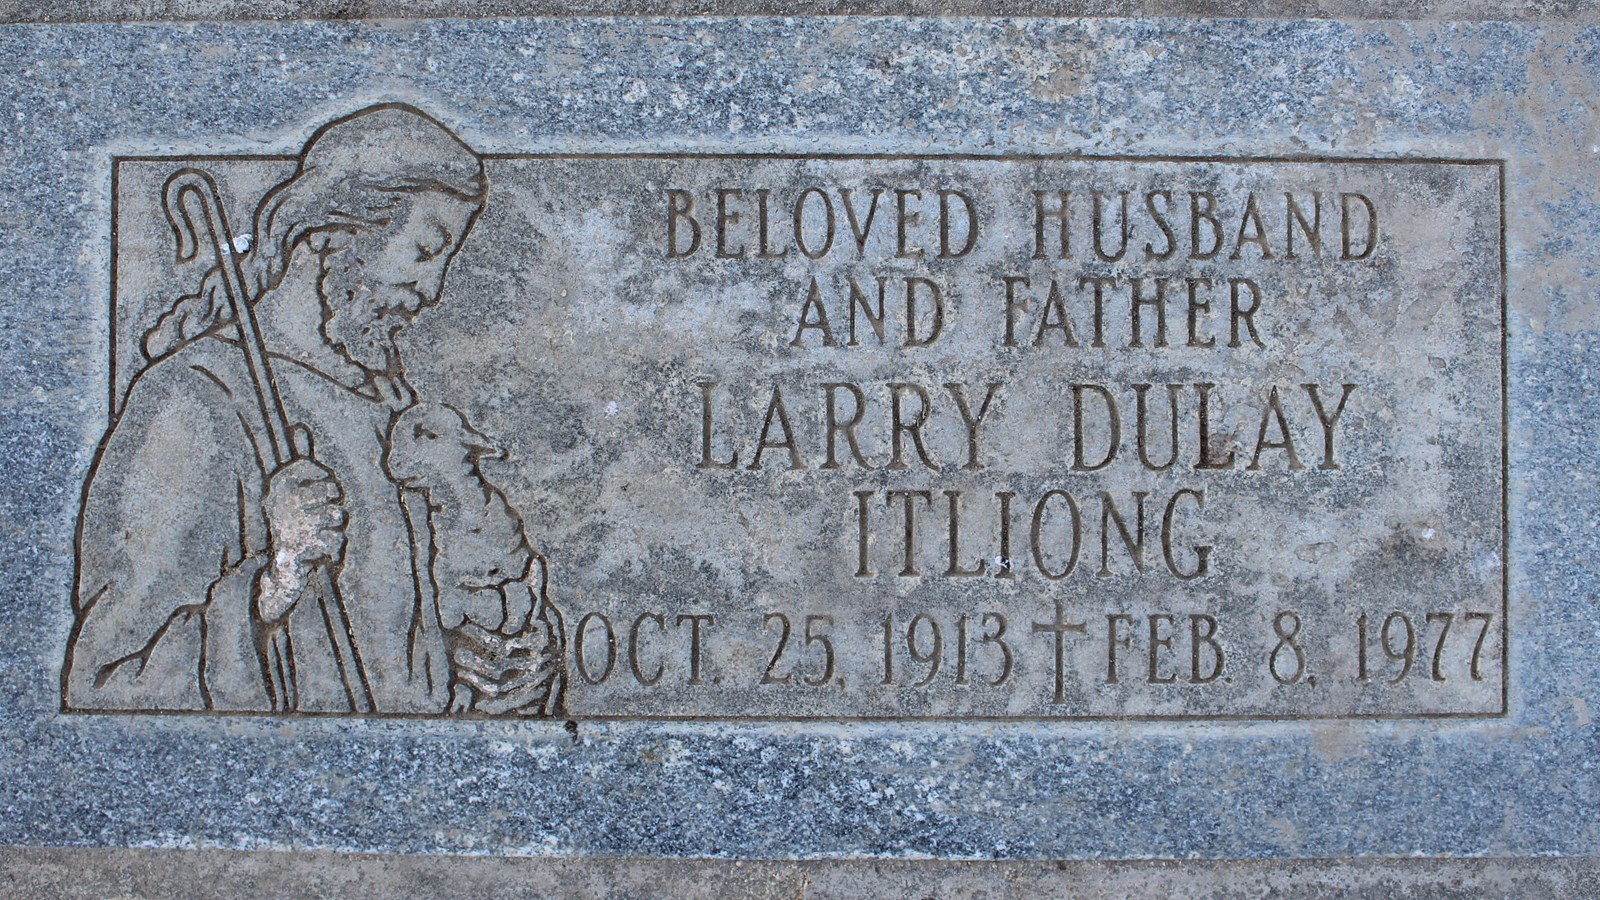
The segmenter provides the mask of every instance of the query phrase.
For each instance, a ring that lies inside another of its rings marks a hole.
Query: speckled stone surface
[[[314,897],[411,894],[432,897],[538,897],[699,898],[735,897],[780,900],[811,898],[922,900],[928,897],[1030,898],[1040,895],[1155,900],[1168,897],[1275,898],[1403,897],[1418,900],[1472,900],[1486,896],[1547,900],[1583,896],[1596,871],[1595,859],[1448,859],[1177,861],[977,861],[852,859],[768,861],[620,858],[518,858],[367,855],[313,852],[0,848],[0,893],[69,897],[190,898],[269,893],[275,896]]]
[[[1578,23],[766,18],[7,26],[0,34],[6,139],[0,175],[0,262],[11,290],[0,311],[0,682],[0,844],[647,857],[1258,858],[1583,855],[1597,852],[1594,704],[1600,659],[1594,652],[1595,369],[1600,327],[1594,87],[1600,67],[1600,31]],[[84,478],[106,417],[112,155],[294,154],[319,124],[369,104],[397,101],[428,108],[482,153],[929,153],[1504,159],[1509,417],[1509,645],[1505,717],[1467,720],[976,722],[551,722],[62,715],[61,658],[72,624],[73,539]]]

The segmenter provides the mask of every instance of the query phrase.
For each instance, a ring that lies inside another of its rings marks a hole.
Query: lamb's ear
[[[508,459],[508,452],[505,448],[489,443],[481,443],[475,440],[470,440],[463,445],[467,448],[469,458],[474,462],[484,459],[503,460]]]
[[[508,450],[472,426],[465,415],[457,407],[446,405],[458,415],[467,436],[463,443],[468,451],[469,458],[475,461],[485,458],[503,460],[507,458]]]

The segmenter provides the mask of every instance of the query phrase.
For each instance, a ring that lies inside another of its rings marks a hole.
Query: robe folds
[[[261,500],[274,458],[241,347],[221,330],[198,338],[138,373],[98,452],[84,493],[74,597],[76,620],[63,676],[64,707],[75,710],[351,712],[353,704],[333,641],[327,599],[307,591],[282,623],[266,625],[255,612],[255,583],[271,552]],[[317,461],[334,472],[343,487],[347,516],[345,557],[334,575],[348,621],[348,633],[378,713],[442,714],[449,702],[449,661],[435,609],[424,601],[428,562],[414,559],[415,541],[399,486],[383,472],[383,445],[393,412],[390,406],[290,357],[272,355],[273,374],[289,421],[310,428]],[[288,671],[274,677],[274,653],[286,658]]]

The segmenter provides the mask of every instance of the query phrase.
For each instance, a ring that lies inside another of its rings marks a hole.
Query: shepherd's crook
[[[275,383],[253,308],[255,300],[242,276],[217,184],[210,174],[198,169],[184,168],[167,180],[163,193],[165,211],[177,237],[179,263],[194,260],[199,250],[199,232],[188,201],[198,204],[204,232],[209,236],[228,301],[240,334],[250,379],[261,410],[275,469],[297,459],[312,459],[310,432],[303,426],[291,427]],[[363,714],[375,711],[368,680],[353,642],[347,613],[330,565],[319,565],[317,588],[336,661],[352,709]],[[289,711],[295,706],[293,672],[280,663],[288,656],[281,632],[273,634],[268,670],[277,711]]]

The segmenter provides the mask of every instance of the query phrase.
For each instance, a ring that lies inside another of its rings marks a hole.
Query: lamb
[[[420,491],[426,497],[438,615],[452,659],[452,711],[502,712],[518,709],[518,703],[554,700],[560,635],[557,613],[544,601],[545,561],[529,545],[521,518],[500,490],[485,480],[478,463],[484,458],[504,459],[504,452],[471,426],[457,409],[444,404],[420,401],[398,414],[391,426],[384,462],[388,476],[404,488]]]

